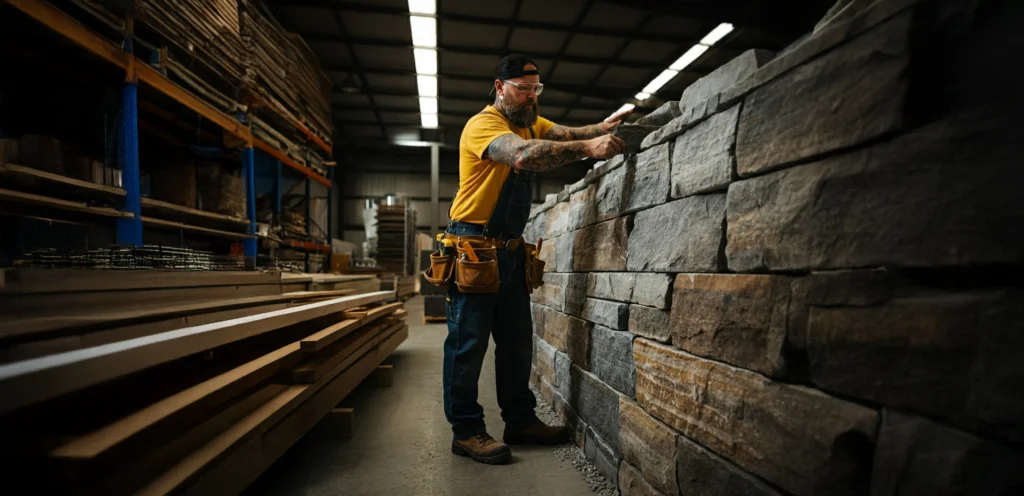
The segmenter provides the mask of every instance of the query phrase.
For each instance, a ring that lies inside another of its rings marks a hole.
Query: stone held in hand
[[[651,133],[659,129],[659,126],[654,126],[635,124],[627,124],[623,123],[618,126],[613,133],[613,135],[623,140],[625,144],[624,153],[638,153],[645,138]]]

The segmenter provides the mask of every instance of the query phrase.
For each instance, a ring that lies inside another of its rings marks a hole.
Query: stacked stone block
[[[1024,260],[1024,207],[1018,206],[1024,151],[1024,94],[1017,89],[1022,60],[997,56],[1003,45],[1024,48],[1024,3],[995,1],[880,0],[852,3],[801,42],[778,56],[759,50],[747,52],[689,87],[683,95],[640,121],[657,129],[645,137],[639,153],[610,159],[533,211],[526,235],[545,238],[546,285],[534,293],[535,385],[570,425],[576,442],[625,495],[1010,494],[1024,487],[1024,326],[1019,278]]]

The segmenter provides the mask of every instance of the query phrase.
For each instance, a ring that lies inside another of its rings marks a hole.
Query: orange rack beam
[[[331,181],[317,174],[311,169],[297,162],[284,154],[269,144],[257,138],[253,138],[253,146],[262,150],[279,160],[285,165],[301,173],[307,177],[323,184],[329,188],[331,185]]]

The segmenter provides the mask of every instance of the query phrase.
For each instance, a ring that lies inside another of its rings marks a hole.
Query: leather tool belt
[[[528,289],[530,293],[542,284],[544,262],[539,259],[539,245],[526,244],[522,237],[506,240],[485,236],[457,235],[444,234],[437,236],[442,244],[442,248],[431,254],[431,264],[423,274],[425,279],[433,285],[444,288],[454,279],[457,287],[461,293],[493,293],[498,291],[501,285],[497,259],[497,250],[516,251],[521,245],[525,246],[525,275]]]

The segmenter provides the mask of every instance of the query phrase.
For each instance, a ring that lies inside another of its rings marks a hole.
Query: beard
[[[537,121],[539,113],[537,104],[528,102],[517,106],[507,103],[504,104],[502,110],[505,115],[514,126],[521,128],[531,128]]]

